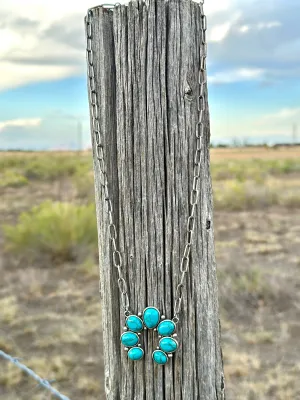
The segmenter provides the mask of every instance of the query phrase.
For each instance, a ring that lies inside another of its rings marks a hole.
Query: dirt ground
[[[227,399],[278,399],[283,400],[300,399],[300,384],[298,379],[300,371],[300,273],[300,220],[296,221],[296,215],[298,211],[278,208],[261,211],[226,213],[216,211],[214,220],[216,237],[216,251],[219,274],[219,293],[221,309],[222,335],[227,392]]]
[[[218,271],[220,307],[227,400],[300,400],[300,227],[299,208],[290,209],[283,207],[271,207],[266,209],[247,211],[214,211],[215,242]],[[98,272],[95,258],[80,265],[69,263],[51,267],[45,262],[24,264],[13,257],[4,255],[1,250],[0,266],[0,348],[16,357],[21,357],[23,362],[45,378],[57,380],[52,384],[72,400],[104,399],[101,320],[101,310],[98,291]],[[66,182],[42,183],[37,182],[21,188],[7,188],[1,192],[0,223],[15,223],[19,213],[46,199],[61,200],[70,185]],[[5,400],[39,400],[52,398],[29,378],[24,375],[13,365],[0,359],[0,399]],[[3,236],[0,232],[0,246],[3,251]]]

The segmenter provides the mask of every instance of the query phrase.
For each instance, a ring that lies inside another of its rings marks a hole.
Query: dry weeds
[[[223,345],[228,400],[300,400],[300,386],[298,377],[300,372],[299,357],[295,351],[299,346],[300,324],[300,277],[299,273],[300,259],[299,245],[300,225],[295,218],[300,204],[298,200],[299,191],[295,190],[299,175],[287,172],[275,176],[269,173],[270,162],[262,181],[255,167],[250,172],[253,178],[250,183],[241,172],[242,168],[233,166],[229,174],[236,173],[236,178],[231,176],[232,187],[238,188],[239,192],[232,191],[227,179],[213,182],[215,190],[224,187],[222,208],[217,200],[214,218],[219,284]],[[103,398],[103,379],[101,313],[99,299],[97,259],[92,252],[77,259],[65,262],[54,261],[50,263],[42,255],[37,262],[17,262],[14,254],[1,258],[0,264],[0,347],[18,357],[46,378],[57,380],[56,387],[74,400]],[[73,162],[66,162],[70,176],[63,175],[61,179],[45,182],[38,181],[37,174],[26,186],[2,188],[2,202],[0,206],[0,218],[2,222],[14,226],[21,212],[26,211],[48,199],[55,201],[71,201],[76,204],[87,204],[91,201],[93,190],[87,180],[82,179],[82,173],[86,167],[84,158],[90,159],[90,154],[85,154],[82,159],[83,170],[73,172]],[[2,400],[40,400],[44,395],[39,388],[12,365],[0,362],[0,391]],[[229,149],[221,150],[211,149],[212,163],[222,163],[233,158],[242,158],[242,162],[256,158],[274,159],[297,158],[300,154],[299,149],[264,150],[260,149],[249,149],[236,152]],[[48,173],[48,167],[38,169],[41,176]],[[56,155],[60,157],[75,157],[72,153]],[[265,198],[266,189],[262,189],[266,182],[270,194]],[[22,158],[32,162],[32,153]],[[45,154],[33,155],[39,158],[39,165]],[[2,233],[0,239],[1,251],[4,245]],[[10,164],[10,155],[6,155],[6,164]],[[245,192],[245,187],[252,188]]]

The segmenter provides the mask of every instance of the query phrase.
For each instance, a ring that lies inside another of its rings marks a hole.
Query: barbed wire
[[[71,400],[66,396],[64,395],[59,392],[54,388],[51,386],[50,382],[53,382],[53,380],[49,381],[40,377],[32,370],[25,365],[19,362],[20,358],[13,357],[1,350],[0,351],[0,357],[1,357],[11,362],[17,366],[20,369],[25,372],[34,379],[43,387],[49,391],[59,399],[62,400]]]

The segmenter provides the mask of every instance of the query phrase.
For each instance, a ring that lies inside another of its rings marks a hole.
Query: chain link
[[[189,267],[191,246],[192,244],[195,225],[195,211],[199,195],[199,189],[198,187],[200,179],[201,163],[202,141],[204,130],[204,116],[206,108],[205,90],[206,80],[207,82],[206,73],[207,45],[206,40],[207,20],[203,10],[204,0],[200,0],[200,5],[199,3],[201,18],[201,41],[202,53],[200,57],[200,67],[198,80],[199,86],[199,95],[197,99],[198,119],[196,126],[196,147],[194,159],[193,178],[193,182],[190,197],[190,214],[187,223],[186,242],[180,266],[181,275],[180,282],[177,286],[175,295],[174,312],[173,323],[179,323],[179,316],[182,304],[184,283],[186,275],[188,272]]]
[[[180,266],[181,275],[180,282],[176,287],[173,323],[178,323],[182,303],[184,283],[186,275],[189,269],[190,255],[195,225],[195,211],[199,196],[199,188],[198,188],[201,169],[202,140],[204,132],[204,116],[206,108],[205,87],[207,80],[206,69],[207,47],[206,37],[207,25],[207,19],[203,10],[204,0],[200,0],[199,5],[201,17],[201,41],[202,53],[200,57],[200,67],[198,79],[199,87],[199,95],[197,99],[198,120],[196,126],[196,149],[194,158],[193,181],[190,197],[190,202],[191,210],[187,222],[186,240],[183,254]],[[100,126],[100,120],[98,98],[96,87],[94,63],[94,54],[92,48],[92,43],[93,35],[92,30],[93,8],[89,9],[85,19],[86,27],[86,43],[87,65],[90,107],[92,118],[92,130],[96,146],[96,155],[102,176],[101,186],[103,186],[105,199],[107,206],[109,221],[109,236],[112,244],[113,254],[113,262],[114,266],[118,271],[118,285],[121,296],[121,300],[126,316],[130,315],[129,306],[129,299],[127,289],[127,284],[124,278],[122,268],[122,256],[116,245],[117,233],[116,227],[113,221],[113,210],[112,203],[109,196],[107,176],[107,172],[105,166],[104,141],[104,136]],[[114,4],[103,4],[102,7],[112,9],[121,3]]]
[[[104,137],[103,132],[100,127],[100,114],[97,91],[96,90],[95,72],[94,63],[94,54],[92,48],[92,44],[93,34],[92,29],[93,9],[89,9],[85,19],[86,31],[86,47],[87,69],[89,92],[89,97],[92,120],[92,131],[96,145],[96,155],[102,176],[101,185],[104,189],[105,203],[106,201],[109,223],[109,236],[112,246],[112,257],[114,266],[118,272],[118,285],[121,297],[121,302],[126,316],[130,315],[129,306],[129,300],[126,281],[123,275],[121,254],[117,247],[116,241],[117,237],[117,230],[113,220],[113,212],[112,201],[110,200],[108,186],[104,147]],[[101,5],[112,9],[113,5],[108,4],[106,5]]]

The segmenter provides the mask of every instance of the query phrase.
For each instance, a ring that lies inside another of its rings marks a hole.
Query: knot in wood
[[[184,91],[184,97],[189,100],[192,100],[193,91],[190,85],[188,84],[187,84]]]

